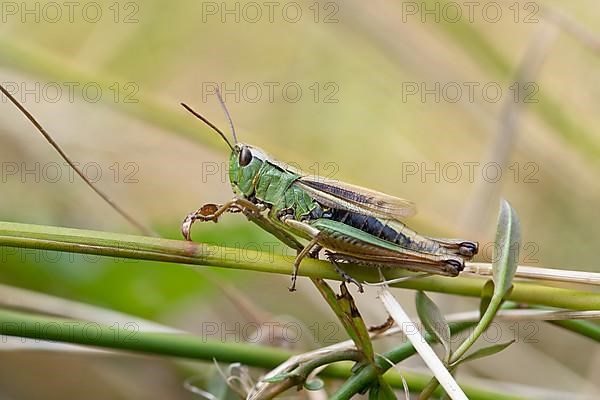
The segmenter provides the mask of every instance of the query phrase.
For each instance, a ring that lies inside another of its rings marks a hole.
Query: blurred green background
[[[62,146],[122,206],[166,237],[179,238],[179,224],[185,215],[206,202],[222,203],[232,196],[226,174],[227,147],[213,133],[178,107],[184,100],[225,130],[228,126],[212,88],[221,86],[240,139],[307,170],[414,200],[420,213],[408,223],[425,234],[478,239],[485,250],[479,260],[489,259],[498,198],[507,198],[520,215],[524,242],[522,264],[599,272],[595,243],[599,241],[600,103],[600,9],[594,0],[525,2],[476,2],[470,17],[464,2],[357,1],[273,3],[272,15],[264,2],[132,1],[75,2],[72,10],[63,3],[3,2],[0,29],[0,81],[39,118]],[[304,279],[294,295],[287,292],[287,277],[214,270],[209,276],[181,266],[9,249],[2,249],[0,282],[110,308],[197,332],[205,321],[248,321],[249,315],[239,304],[249,304],[273,316],[288,315],[308,327],[335,319]],[[1,220],[137,233],[74,176],[18,111],[4,99],[0,103],[0,158],[2,162]],[[0,376],[0,398],[128,397],[161,398],[172,396],[195,398],[181,387],[187,372],[164,360],[135,357],[97,357],[92,364],[86,355],[0,352],[4,372]],[[462,375],[597,395],[600,353],[584,340],[540,324],[535,343],[517,343],[519,348],[464,369]],[[198,241],[265,251],[276,241],[239,216],[226,216],[219,225],[195,226],[194,237]],[[368,322],[379,323],[385,318],[373,291],[358,300]],[[441,307],[448,312],[472,308],[477,303],[448,297]],[[316,348],[328,333],[309,328],[303,334],[319,336],[304,343],[304,348]],[[224,292],[214,280],[233,287],[242,300]],[[400,292],[410,307],[414,294]],[[345,339],[339,328],[333,337]]]

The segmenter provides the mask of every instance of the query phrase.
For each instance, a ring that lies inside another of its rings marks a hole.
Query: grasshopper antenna
[[[229,141],[226,136],[222,131],[206,118],[191,108],[191,107],[184,103],[180,103],[185,109],[197,118],[204,122],[207,125],[220,135],[224,140],[233,152],[234,148]]]
[[[239,143],[238,142],[233,122],[229,112],[223,99],[220,92],[219,88],[217,86],[216,91],[216,93],[219,101],[225,113],[228,120],[235,144]]]
[[[113,208],[117,212],[144,234],[150,236],[158,236],[152,231],[139,222],[120,207],[105,194],[94,185],[71,160],[50,135],[24,106],[20,103],[0,84],[0,91],[19,109],[53,148],[58,152],[61,157],[83,180],[89,187]]]

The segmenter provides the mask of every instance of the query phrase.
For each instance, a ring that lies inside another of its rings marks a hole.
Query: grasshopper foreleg
[[[186,240],[191,241],[191,226],[197,221],[205,222],[208,221],[218,222],[219,217],[225,212],[234,213],[244,212],[246,214],[260,214],[260,212],[264,210],[264,206],[255,204],[247,200],[235,198],[221,205],[218,205],[210,203],[204,205],[199,209],[187,215],[181,225],[181,232]]]

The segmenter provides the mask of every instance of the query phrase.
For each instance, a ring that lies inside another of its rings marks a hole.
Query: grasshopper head
[[[254,186],[255,180],[263,163],[267,158],[266,154],[261,149],[242,143],[236,143],[230,156],[229,163],[229,176],[232,187],[235,193],[248,197],[252,195],[254,191]]]
[[[236,195],[241,195],[247,198],[253,194],[257,176],[264,161],[269,158],[264,151],[246,144],[238,142],[233,123],[224,102],[218,90],[216,93],[224,110],[230,125],[233,137],[233,146],[223,131],[222,131],[207,119],[195,111],[184,103],[180,103],[183,107],[206,124],[217,133],[218,133],[232,151],[229,160],[229,176],[232,188]]]

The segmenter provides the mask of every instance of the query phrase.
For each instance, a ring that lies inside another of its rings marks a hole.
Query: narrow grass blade
[[[423,337],[417,328],[416,324],[412,322],[406,313],[393,296],[389,290],[385,290],[381,293],[380,298],[389,314],[393,317],[397,324],[403,329],[404,333],[437,379],[451,398],[453,400],[467,400],[466,396],[455,380],[437,356],[431,347]]]
[[[435,337],[438,342],[441,343],[445,350],[445,360],[449,360],[451,354],[450,339],[451,334],[449,325],[441,312],[435,303],[422,291],[418,291],[416,295],[416,307],[418,315],[426,331]]]
[[[511,340],[511,341],[486,347],[479,349],[468,355],[458,360],[451,365],[456,366],[465,362],[471,361],[493,355],[498,353],[505,349],[515,342],[515,340]]]

